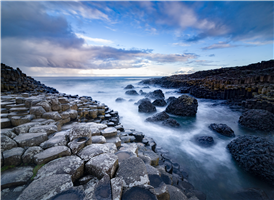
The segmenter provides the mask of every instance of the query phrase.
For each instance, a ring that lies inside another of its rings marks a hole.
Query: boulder
[[[17,136],[13,131],[13,129],[7,128],[3,129],[1,129],[1,135],[7,136],[8,137],[12,139]]]
[[[92,136],[92,142],[95,144],[102,144],[106,143],[106,138],[103,136]]]
[[[111,183],[112,199],[115,200],[121,200],[122,196],[123,186],[123,179],[119,177],[115,177],[117,178],[113,178],[111,179]]]
[[[27,147],[36,146],[40,145],[40,144],[48,139],[47,134],[48,133],[29,133],[21,134],[14,138],[14,140],[18,143],[20,147]]]
[[[153,174],[155,175],[147,175],[149,176],[150,184],[150,185],[154,187],[154,190],[158,200],[169,200],[170,198],[170,194],[169,196],[168,190],[166,185],[163,181],[159,175]]]
[[[60,97],[62,98],[58,98],[58,100],[61,104],[65,104],[70,103],[68,99],[66,98]]]
[[[24,151],[24,149],[20,147],[16,147],[14,148],[13,148],[9,150],[4,151],[3,154],[4,162],[5,166],[9,166],[13,165],[16,166],[21,164],[22,162],[21,156],[23,155]]]
[[[274,186],[274,176],[273,163],[274,147],[274,143],[264,138],[259,137],[255,136],[240,136],[230,142],[227,146],[232,156],[236,161],[240,167],[242,167],[246,171],[268,181]]]
[[[163,99],[157,99],[153,101],[152,104],[159,107],[163,107],[167,105],[166,101]]]
[[[71,110],[67,111],[69,114],[70,119],[72,120],[77,119],[78,113],[76,110]]]
[[[162,125],[174,128],[179,128],[181,125],[174,119],[170,118],[165,120],[162,122]]]
[[[146,167],[144,163],[140,158],[136,157],[130,157],[130,158],[123,160],[120,165],[116,174],[116,177],[120,177],[123,178],[123,186],[126,187],[132,187],[142,185],[149,184],[149,180],[148,175],[146,169]]]
[[[122,200],[138,200],[142,199],[149,200],[158,200],[153,187],[149,185],[141,185],[139,186],[135,186],[125,190],[122,197]]]
[[[125,93],[125,94],[130,95],[138,95],[137,91],[135,90],[127,90]]]
[[[116,99],[115,102],[123,102],[127,100],[124,99],[119,97],[119,98]]]
[[[48,135],[49,135],[58,131],[58,129],[56,125],[43,125],[41,126],[36,126],[32,127],[29,129],[29,133],[39,133],[43,132],[47,134]]]
[[[11,149],[15,147],[17,147],[17,143],[12,139],[5,135],[1,135],[1,151],[3,151]]]
[[[222,135],[229,137],[235,137],[234,131],[228,126],[225,124],[218,124],[212,123],[214,124],[210,124],[209,128],[212,130],[217,132],[221,134]]]
[[[162,90],[159,89],[152,92],[150,92],[144,97],[147,97],[153,99],[164,99],[165,97],[162,91]]]
[[[34,115],[28,115],[24,116],[15,116],[11,117],[11,122],[12,126],[18,126],[22,124],[30,122],[34,117]]]
[[[172,96],[170,97],[166,100],[166,101],[168,105],[171,101],[176,100],[176,97]]]
[[[34,115],[38,118],[39,118],[45,113],[46,113],[45,109],[41,106],[34,106],[30,108],[30,114]]]
[[[153,116],[146,119],[146,121],[151,122],[156,122],[163,121],[169,118],[169,115],[164,111],[159,113],[153,115]]]
[[[65,157],[59,158],[51,161],[46,164],[39,169],[36,176],[35,175],[35,179],[40,179],[49,176],[59,174],[66,174],[71,175],[71,179],[73,183],[74,181],[82,176],[83,176],[84,170],[84,161],[79,158],[80,157],[74,156],[67,156]]]
[[[121,141],[120,137],[116,136],[112,137],[106,138],[106,143],[114,143],[115,144],[117,148],[121,146]]]
[[[100,181],[96,183],[94,187],[94,191],[91,197],[91,198],[87,196],[86,195],[86,199],[99,200],[112,200],[111,186],[110,179],[108,175],[105,175]]]
[[[109,146],[106,145],[108,144],[93,144],[89,145],[85,147],[78,153],[77,154],[82,160],[87,161],[94,157],[104,153],[108,153],[110,150]]]
[[[37,146],[34,146],[30,147],[26,150],[22,156],[22,160],[24,164],[33,164],[34,162],[33,157],[38,153],[42,152],[44,150],[41,147]]]
[[[28,133],[30,128],[41,124],[39,123],[34,122],[30,122],[28,123],[27,123],[20,125],[16,127],[14,127],[14,130],[16,134]]]
[[[66,174],[56,174],[58,175],[47,176],[44,178],[39,179],[35,180],[32,182],[30,184],[22,193],[18,198],[17,200],[29,200],[46,199],[50,199],[57,194],[70,188],[74,186],[71,180],[71,176]]]
[[[70,156],[71,154],[71,152],[69,148],[65,146],[55,146],[57,147],[52,147],[47,149],[42,152],[39,153],[34,156],[34,161],[37,165],[44,164],[59,157],[66,156]]]
[[[56,136],[52,137],[48,140],[40,144],[40,148],[41,147],[44,149],[50,148],[56,146],[66,146],[67,144],[66,136],[62,135],[64,136],[58,135],[60,136]]]
[[[243,126],[256,130],[267,131],[265,132],[270,132],[274,130],[274,114],[268,111],[259,109],[252,109],[245,112],[241,115],[239,119],[239,123]]]
[[[196,139],[195,140],[198,145],[205,147],[209,147],[213,145],[214,144],[214,140],[213,137],[209,136],[198,136],[194,138]]]
[[[196,99],[187,95],[183,95],[170,102],[166,109],[166,112],[172,114],[182,116],[195,116],[197,112],[198,102]]]
[[[33,168],[29,166],[24,166],[26,167],[16,167],[5,171],[1,173],[1,188],[2,190],[6,188],[17,186],[20,186],[25,184],[29,181],[33,174]]]
[[[170,196],[170,200],[188,200],[187,196],[179,189],[176,187],[171,185],[167,185],[167,188]]]
[[[35,105],[38,106],[42,106],[45,111],[47,112],[51,112],[52,111],[51,108],[50,104],[46,101],[42,101],[37,104]]]
[[[108,137],[113,137],[117,135],[117,129],[113,127],[109,127],[101,131],[102,135],[107,138]]]
[[[91,139],[92,137],[91,129],[89,125],[87,124],[75,124],[71,129],[69,135],[69,137],[70,141],[71,141],[77,138],[83,137],[87,137]]]
[[[85,173],[93,175],[100,179],[106,174],[108,174],[110,178],[113,178],[117,168],[118,168],[118,157],[115,155],[111,153],[106,153],[99,155],[90,159],[85,165]]]
[[[136,101],[135,105],[139,105],[143,102],[146,101],[151,102],[149,98],[142,98],[144,99],[140,99],[137,103]]]
[[[153,151],[150,149],[143,146],[138,146],[138,156],[143,156],[148,157],[151,163],[151,165],[156,166],[158,165],[159,161],[159,155],[158,155]]]
[[[56,111],[54,112],[47,112],[42,115],[43,118],[48,119],[52,119],[56,121],[58,121],[62,119],[62,118],[58,112]]]
[[[142,101],[138,107],[138,110],[139,112],[148,113],[156,112],[156,107],[149,101]]]
[[[72,141],[69,143],[68,144],[68,145],[72,152],[72,154],[76,154],[82,149],[86,146],[91,144],[91,139],[87,137],[79,137],[81,138],[77,138]]]
[[[135,87],[131,84],[127,85],[124,89],[133,89]]]

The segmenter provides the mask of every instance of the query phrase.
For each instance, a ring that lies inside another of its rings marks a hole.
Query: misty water
[[[151,86],[144,89],[144,85],[139,85],[138,82],[144,79],[143,77],[114,77],[72,78],[56,77],[46,78],[36,77],[36,79],[49,86],[56,88],[59,92],[73,95],[77,94],[81,96],[85,95],[90,96],[95,100],[105,103],[109,108],[119,112],[120,120],[125,129],[132,128],[143,133],[147,136],[153,138],[159,147],[169,151],[167,155],[174,162],[180,164],[182,170],[189,174],[188,181],[193,184],[195,188],[205,193],[208,200],[230,200],[230,194],[238,190],[246,188],[256,188],[263,189],[269,196],[273,196],[273,187],[261,180],[252,176],[237,166],[226,146],[234,138],[228,138],[213,132],[207,127],[212,123],[224,123],[231,127],[237,136],[242,135],[259,135],[272,139],[274,138],[266,134],[248,130],[243,128],[238,125],[238,120],[242,112],[236,110],[232,110],[226,105],[220,104],[222,101],[198,99],[198,111],[196,117],[185,117],[171,116],[181,124],[181,127],[176,129],[165,127],[153,123],[145,122],[146,118],[156,113],[146,114],[138,112],[138,106],[133,104],[144,97],[140,95],[136,96],[126,95],[124,87],[129,84],[134,85],[137,92],[141,89],[145,92],[149,92],[159,88]],[[199,135],[205,135],[214,137],[215,145],[208,148],[201,147],[193,142],[193,138]],[[176,89],[165,89],[161,88],[165,95],[166,99],[171,96],[179,97],[181,94],[175,93]],[[114,100],[120,96],[127,100],[119,103]],[[157,112],[165,111],[165,107],[157,107]]]

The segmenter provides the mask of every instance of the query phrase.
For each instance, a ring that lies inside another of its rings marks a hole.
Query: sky
[[[213,1],[209,2],[199,1],[106,1],[22,1],[18,2],[8,1],[1,1],[1,62],[15,68],[19,67],[23,72],[31,76],[167,76],[175,74],[187,74],[198,71],[226,67],[242,66],[267,60],[273,59],[274,23],[274,1],[245,1],[241,2],[233,1]]]

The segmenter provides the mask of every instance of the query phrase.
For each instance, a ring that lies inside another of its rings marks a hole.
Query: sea
[[[180,164],[181,170],[188,173],[188,180],[196,189],[201,191],[207,195],[207,200],[231,200],[231,193],[244,189],[250,188],[263,189],[270,199],[274,198],[274,188],[269,184],[249,174],[239,167],[233,159],[226,146],[233,138],[226,137],[212,131],[207,127],[212,123],[222,123],[226,124],[234,130],[236,136],[245,135],[259,135],[273,140],[273,136],[257,131],[251,131],[242,127],[237,123],[242,111],[236,109],[232,109],[221,100],[198,99],[198,109],[196,117],[188,117],[170,116],[179,122],[181,127],[176,129],[162,126],[144,121],[154,114],[138,113],[138,106],[133,103],[143,98],[141,95],[133,96],[125,94],[125,88],[128,84],[132,84],[138,93],[141,89],[145,92],[150,92],[160,88],[165,95],[166,99],[171,96],[177,97],[183,94],[176,93],[176,89],[168,89],[156,87],[151,85],[147,88],[139,84],[140,81],[152,77],[35,77],[35,79],[48,86],[56,88],[61,93],[83,96],[91,96],[93,99],[105,104],[110,108],[119,112],[120,120],[125,129],[132,129],[143,132],[145,135],[154,139],[158,146],[166,151],[165,155],[174,162]],[[214,137],[214,145],[206,148],[196,144],[193,138],[202,135]],[[121,102],[115,101],[119,96],[127,101]],[[157,107],[157,113],[165,110],[165,107]]]

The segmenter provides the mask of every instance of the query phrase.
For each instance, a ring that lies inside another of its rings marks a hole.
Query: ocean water
[[[181,124],[181,128],[175,129],[161,126],[153,123],[145,122],[146,118],[154,114],[138,113],[138,106],[133,104],[144,97],[140,95],[136,96],[126,95],[124,87],[129,84],[134,85],[137,92],[142,89],[145,92],[149,92],[159,88],[151,86],[143,89],[144,85],[139,85],[138,82],[146,78],[143,77],[52,77],[48,78],[36,77],[34,78],[49,86],[56,88],[59,92],[73,95],[77,94],[81,96],[85,95],[106,104],[112,109],[119,112],[120,121],[126,129],[133,128],[144,133],[145,135],[153,138],[157,145],[168,151],[167,156],[180,165],[182,170],[186,171],[189,174],[188,181],[193,184],[195,188],[203,192],[207,195],[207,200],[231,200],[231,193],[246,188],[255,188],[262,189],[267,193],[270,198],[274,198],[274,188],[267,183],[249,174],[237,166],[226,147],[233,138],[228,138],[213,132],[207,127],[212,123],[225,123],[233,129],[236,135],[260,135],[273,140],[272,136],[261,132],[251,131],[238,125],[238,120],[242,112],[235,110],[231,110],[228,106],[220,104],[222,101],[198,99],[198,109],[196,117],[185,117],[171,116]],[[207,148],[201,147],[193,142],[193,138],[199,135],[205,135],[214,137],[215,144],[211,147]],[[172,89],[165,89],[161,88],[165,95],[166,99],[171,96],[181,96]],[[126,101],[119,103],[114,100],[119,97],[126,99]],[[157,112],[165,111],[165,107],[157,107]]]

